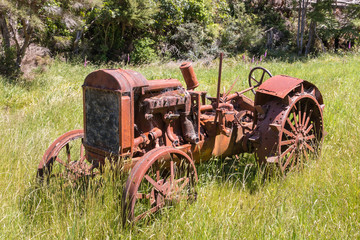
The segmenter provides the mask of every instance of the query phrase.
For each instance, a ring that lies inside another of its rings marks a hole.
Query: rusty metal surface
[[[159,79],[155,80],[152,80],[148,81],[148,86],[143,89],[146,91],[158,91],[163,90],[169,88],[178,88],[182,87],[182,86],[179,80],[175,79]]]
[[[199,82],[198,81],[191,62],[185,62],[181,64],[180,69],[181,71],[187,86],[187,90],[192,90],[199,86]]]
[[[42,180],[49,177],[53,172],[54,164],[62,165],[62,171],[57,173],[62,175],[62,177],[69,178],[72,180],[75,180],[81,177],[97,174],[93,170],[98,166],[98,162],[87,163],[87,161],[84,148],[80,140],[80,152],[71,152],[70,143],[78,139],[83,139],[84,135],[84,131],[79,129],[70,131],[64,134],[55,140],[48,148],[38,166],[37,176]],[[64,151],[64,155],[66,155],[66,159],[61,159],[59,155],[61,151]]]
[[[220,95],[222,59],[222,54],[220,60],[216,98],[207,96],[207,92],[193,90],[199,85],[190,63],[183,63],[180,68],[187,85],[186,90],[177,79],[164,79],[148,80],[139,73],[129,70],[101,70],[93,72],[86,77],[83,87],[84,121],[84,132],[77,130],[63,135],[49,147],[39,165],[38,176],[43,175],[44,169],[52,162],[60,160],[55,157],[73,139],[84,138],[83,146],[84,151],[79,158],[88,161],[87,166],[77,161],[64,165],[68,170],[74,172],[77,177],[80,172],[89,174],[107,161],[119,161],[125,171],[132,168],[123,196],[123,217],[124,222],[142,219],[175,201],[178,195],[183,195],[181,186],[191,189],[197,180],[195,163],[205,162],[215,156],[222,158],[246,152],[254,153],[260,163],[277,164],[284,174],[290,169],[300,166],[305,160],[309,162],[309,155],[316,155],[323,139],[323,100],[319,89],[308,81],[281,75],[274,76],[262,83],[267,70],[259,67],[255,69],[263,72],[257,84],[246,89],[231,93],[234,83],[225,95]],[[173,167],[180,163],[187,164],[194,179],[190,181],[188,176],[179,177],[175,174],[180,168]],[[150,208],[138,214],[138,202],[146,202]],[[255,100],[245,96],[245,92],[256,90]],[[142,193],[140,189],[144,182],[148,185],[149,192]],[[163,175],[157,176],[153,169],[163,171]],[[177,184],[187,178],[187,183]],[[90,166],[91,171],[83,170]]]
[[[281,98],[283,98],[292,90],[298,85],[304,81],[301,79],[291,77],[283,75],[277,75],[275,76],[270,78],[259,87],[256,91],[260,93],[271,95]]]
[[[144,87],[148,86],[148,82],[145,77],[136,71],[119,69],[112,70],[108,69],[104,69],[102,70],[98,70],[91,73],[87,76],[84,82],[83,86],[106,89],[111,90],[117,90],[123,92],[130,92],[133,88],[138,87]]]
[[[134,167],[127,181],[122,200],[123,224],[134,221],[138,221],[156,212],[165,206],[181,200],[187,200],[190,198],[196,199],[196,192],[194,186],[198,180],[196,169],[194,163],[187,154],[177,149],[170,147],[164,147],[155,149],[146,154]],[[187,165],[184,174],[179,172],[184,164]],[[136,212],[136,205],[146,205],[138,208],[142,211]],[[141,188],[141,184],[145,185],[147,191]],[[158,166],[164,166],[161,168]]]
[[[318,155],[324,134],[322,107],[317,101],[311,90],[305,88],[303,92],[295,93],[289,97],[288,102],[275,99],[269,102],[263,106],[264,114],[260,119],[254,134],[250,138],[256,149],[255,151],[260,162],[266,162],[278,164],[282,172],[286,173],[291,168],[301,166],[304,162],[308,162],[310,158],[309,155]]]

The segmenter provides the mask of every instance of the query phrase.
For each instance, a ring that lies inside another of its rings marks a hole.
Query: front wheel
[[[48,148],[38,166],[37,176],[40,181],[47,180],[48,183],[52,179],[60,179],[65,181],[69,181],[73,182],[80,178],[87,176],[95,176],[98,172],[98,162],[88,162],[85,153],[85,149],[82,143],[83,142],[84,134],[83,130],[73,130],[64,134],[55,140]]]
[[[130,223],[139,221],[148,217],[165,207],[184,201],[191,201],[196,200],[197,192],[196,194],[195,185],[198,179],[194,163],[188,155],[181,151],[172,147],[162,147],[152,150],[145,154],[133,168],[127,181],[123,194],[122,206],[123,216],[123,225]]]

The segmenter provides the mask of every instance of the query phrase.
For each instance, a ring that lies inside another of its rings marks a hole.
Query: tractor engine
[[[89,74],[85,80],[83,87],[84,121],[84,144],[88,158],[97,161],[103,162],[105,158],[122,157],[140,157],[153,148],[163,146],[171,146],[175,147],[187,144],[197,144],[200,140],[200,132],[199,115],[194,113],[199,113],[199,102],[194,101],[194,94],[191,89],[195,88],[198,84],[190,63],[181,67],[188,86],[187,91],[177,79],[146,80],[141,74],[131,70],[99,70]],[[195,95],[205,97],[205,91]]]

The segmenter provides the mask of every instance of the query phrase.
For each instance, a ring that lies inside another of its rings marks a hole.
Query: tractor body
[[[106,159],[119,163],[124,171],[131,170],[123,194],[123,223],[138,221],[156,212],[165,206],[184,199],[196,199],[195,185],[197,181],[196,163],[204,162],[215,156],[224,158],[242,153],[254,153],[259,162],[278,165],[283,173],[300,166],[309,161],[318,154],[324,134],[323,123],[323,112],[324,106],[321,94],[317,87],[310,83],[301,79],[281,75],[273,76],[266,69],[259,67],[252,69],[249,75],[249,88],[231,93],[231,89],[226,93],[220,95],[222,57],[220,61],[217,97],[208,97],[207,92],[194,90],[199,84],[190,62],[179,66],[187,86],[183,86],[178,79],[166,79],[148,80],[140,73],[130,70],[116,69],[112,70],[106,69],[93,72],[86,77],[83,86],[83,107],[84,129],[71,131],[61,136],[48,148],[38,167],[38,176],[42,179],[55,171],[54,164],[61,166],[60,175],[73,181],[83,176],[95,176],[100,173]],[[71,153],[72,145],[76,140],[80,140],[80,156],[76,157]],[[255,95],[254,101],[243,94],[248,91],[253,91]],[[255,72],[261,73],[256,77]],[[264,81],[267,74],[269,78]]]

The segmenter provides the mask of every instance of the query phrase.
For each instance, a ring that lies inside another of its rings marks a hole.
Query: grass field
[[[55,61],[49,69],[30,82],[24,81],[10,82],[0,77],[0,239],[115,239],[122,238],[145,239],[320,239],[360,239],[360,233],[360,87],[360,55],[326,55],[318,58],[292,62],[269,61],[261,64],[275,74],[284,74],[305,79],[314,83],[322,92],[326,106],[324,115],[326,135],[321,158],[305,166],[302,172],[292,173],[284,179],[279,177],[264,180],[252,156],[248,155],[240,156],[240,160],[223,161],[218,159],[197,166],[199,175],[198,200],[194,204],[167,209],[150,223],[126,229],[121,228],[121,197],[125,176],[118,176],[107,170],[101,179],[77,188],[62,188],[58,186],[36,187],[35,180],[37,166],[43,154],[52,141],[66,131],[82,128],[82,98],[81,85],[86,75],[99,67],[92,66],[84,67],[80,64],[71,64]],[[247,75],[252,66],[233,59],[226,59],[223,65],[223,82],[227,89],[236,77],[240,75],[240,81],[235,88],[241,90],[247,87]],[[140,72],[148,79],[176,77],[183,82],[178,63],[168,63],[131,68]],[[194,67],[200,83],[199,90],[205,90],[215,97],[217,74],[217,62],[209,64],[196,63]]]

